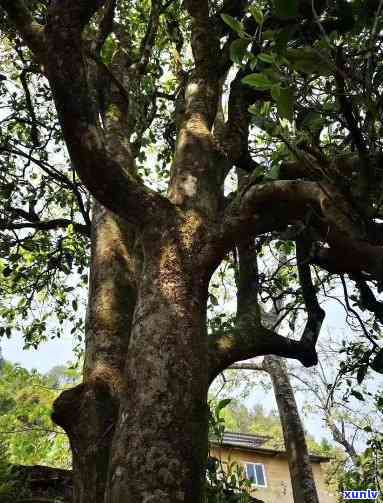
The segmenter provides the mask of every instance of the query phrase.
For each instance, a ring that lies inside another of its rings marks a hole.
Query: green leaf
[[[260,8],[254,5],[249,8],[249,10],[250,12],[257,23],[257,24],[261,26],[263,24],[264,20],[264,16]]]
[[[215,409],[215,413],[218,418],[220,411],[226,407],[231,401],[231,399],[229,398],[221,400],[220,401],[217,405]]]
[[[370,365],[373,370],[379,373],[383,374],[383,349],[380,349],[376,355],[375,356]]]
[[[237,39],[231,44],[230,49],[230,54],[231,60],[235,63],[240,64],[242,63],[243,59],[247,52],[247,47],[249,43],[247,40],[241,39]]]
[[[244,28],[241,22],[237,21],[236,19],[231,16],[227,14],[221,14],[221,17],[224,22],[233,30],[239,34],[240,33],[244,32]]]
[[[242,83],[246,84],[259,90],[268,90],[273,86],[273,82],[269,80],[267,76],[262,73],[254,73],[248,75],[242,79]]]
[[[281,90],[281,85],[279,82],[278,84],[274,84],[271,89],[271,95],[276,102],[279,99]]]
[[[257,65],[257,58],[256,56],[252,56],[250,60],[250,69],[253,71]]]
[[[265,40],[274,40],[276,31],[271,30],[265,30],[262,34],[262,38]]]
[[[362,366],[361,368],[360,366],[357,372],[357,381],[359,385],[362,383],[366,375],[367,371],[367,366]]]
[[[275,180],[279,179],[280,171],[280,165],[278,164],[274,164],[271,169],[267,177],[268,179]]]
[[[294,112],[295,98],[293,90],[290,88],[280,88],[280,92],[279,96],[276,100],[278,112],[281,118],[284,118],[292,122],[294,117]]]
[[[258,59],[264,62],[269,64],[273,64],[275,62],[275,58],[274,55],[266,53],[261,53],[257,55]]]
[[[302,48],[290,48],[287,50],[286,57],[296,71],[308,74],[316,74],[326,76],[332,73],[332,67],[327,54],[323,51],[321,52],[309,47]]]
[[[359,391],[353,390],[351,391],[351,395],[358,399],[358,400],[363,401],[364,401],[364,398],[362,394]]]
[[[276,16],[283,19],[287,19],[297,17],[298,13],[298,0],[274,0],[274,4],[275,12]]]

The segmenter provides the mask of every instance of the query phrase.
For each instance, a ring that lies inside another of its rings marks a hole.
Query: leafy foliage
[[[66,377],[66,368],[59,377],[44,376],[34,371],[30,372],[17,365],[6,362],[1,370],[0,391],[0,438],[2,442],[6,441],[8,462],[14,464],[42,464],[57,467],[66,468],[70,467],[70,463],[68,439],[63,431],[57,427],[54,427],[50,418],[52,403],[61,390],[56,387],[58,382],[73,383],[73,377]]]

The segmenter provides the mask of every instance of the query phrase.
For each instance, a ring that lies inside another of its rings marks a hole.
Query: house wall
[[[224,461],[235,461],[242,464],[248,462],[264,464],[267,484],[267,488],[259,487],[254,489],[253,496],[265,501],[265,503],[294,503],[287,459],[279,455],[260,454],[238,449],[220,448],[211,448],[211,456],[215,457]],[[324,471],[320,463],[313,463],[312,466],[320,503],[336,503],[336,497],[329,492],[325,482],[325,476]]]

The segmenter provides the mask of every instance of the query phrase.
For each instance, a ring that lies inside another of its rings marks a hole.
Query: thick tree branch
[[[191,18],[192,48],[195,66],[186,84],[185,95],[185,110],[182,116],[174,160],[171,170],[171,178],[169,188],[169,198],[174,204],[188,206],[201,210],[215,219],[221,197],[222,175],[217,168],[222,156],[211,133],[211,129],[217,114],[218,99],[220,94],[220,78],[217,65],[217,54],[219,50],[219,41],[214,31],[209,15],[208,0],[186,0],[185,6]]]
[[[259,164],[252,159],[249,150],[249,138],[250,114],[248,110],[251,104],[264,99],[270,93],[262,91],[258,91],[248,86],[242,85],[242,79],[247,72],[240,69],[230,85],[230,90],[228,106],[228,119],[222,131],[217,138],[221,147],[225,152],[229,160],[238,168],[240,168],[247,172],[252,172]]]
[[[211,381],[221,372],[235,363],[239,361],[270,354],[283,357],[295,359],[299,361],[306,367],[315,366],[318,360],[316,352],[312,345],[302,341],[298,341],[281,336],[270,330],[264,327],[256,326],[258,327],[235,328],[232,332],[223,334],[217,336],[211,335],[209,339],[210,379]]]
[[[106,40],[110,34],[113,30],[114,19],[117,0],[108,0],[105,6],[105,10],[99,26],[99,31],[96,38],[94,42],[94,52],[99,55],[104,44]]]
[[[51,2],[48,13],[49,18],[55,18],[62,28],[66,27],[67,31],[69,27],[81,33],[92,17],[100,8],[104,6],[107,0],[55,0]]]
[[[336,263],[353,267],[352,272],[357,267],[368,272],[378,279],[383,277],[383,247],[370,245],[366,240],[368,235],[364,222],[333,185],[300,180],[287,181],[283,180],[261,184],[253,183],[250,178],[249,184],[239,191],[237,195],[226,209],[224,218],[219,235],[215,235],[214,254],[218,246],[222,246],[222,252],[231,248],[234,242],[239,242],[249,236],[280,229],[289,224],[299,221],[305,221],[309,211],[314,215],[317,229],[330,247],[321,250],[317,257],[317,263],[323,262],[329,268]]]
[[[307,320],[301,340],[304,343],[310,344],[315,347],[321,328],[325,316],[325,312],[320,306],[317,297],[315,287],[312,280],[309,261],[310,259],[310,243],[303,238],[302,238],[296,242],[296,252],[298,273],[307,315]]]
[[[191,18],[192,28],[192,48],[195,65],[195,69],[189,83],[186,95],[186,118],[203,118],[204,125],[210,130],[213,124],[216,115],[218,95],[219,91],[218,86],[220,77],[217,73],[218,67],[217,55],[219,51],[219,41],[214,31],[209,14],[208,0],[186,0],[185,5]]]
[[[155,192],[148,189],[133,175],[131,170],[110,156],[107,151],[104,134],[99,124],[98,113],[90,94],[81,40],[81,28],[88,17],[100,6],[100,2],[81,2],[75,5],[70,0],[53,4],[46,28],[47,49],[49,56],[47,63],[47,73],[51,86],[63,132],[73,164],[83,182],[95,198],[109,209],[135,223],[151,222],[158,217],[160,208],[170,208],[169,203]]]

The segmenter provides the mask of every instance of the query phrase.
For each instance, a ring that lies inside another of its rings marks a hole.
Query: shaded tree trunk
[[[130,331],[136,295],[135,283],[133,276],[136,265],[127,247],[134,244],[135,236],[131,229],[117,217],[98,204],[94,202],[92,220],[92,241],[88,304],[86,322],[86,340],[84,374],[84,379],[82,384],[61,394],[54,404],[53,420],[65,429],[69,437],[73,455],[73,500],[79,503],[90,501],[97,503],[103,502],[107,477],[110,449],[119,407],[120,397],[125,388],[122,375],[130,337]]]
[[[128,356],[123,375],[130,391],[122,396],[112,452],[107,502],[140,501],[169,503],[202,501],[207,449],[207,396],[208,386],[207,363],[207,342],[205,329],[207,282],[199,273],[190,269],[184,262],[176,236],[167,236],[158,242],[153,241],[154,236],[148,235],[145,261],[135,310]]]

